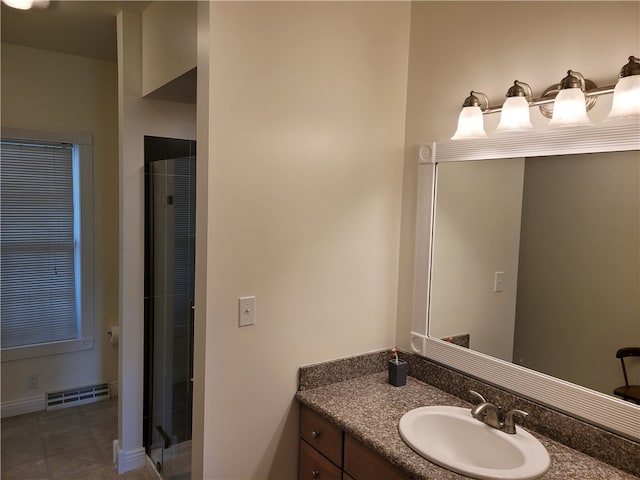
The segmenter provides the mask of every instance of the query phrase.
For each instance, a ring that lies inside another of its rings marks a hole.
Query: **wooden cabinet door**
[[[342,480],[342,471],[335,465],[303,440],[299,440],[299,459],[298,480]]]
[[[390,480],[409,480],[409,477],[404,474],[396,467],[378,454],[362,444],[349,435],[345,433],[344,444],[344,471],[354,479],[359,480],[381,479]]]
[[[342,467],[342,452],[343,436],[342,431],[336,426],[323,417],[308,408],[303,406],[300,415],[300,437],[339,467]]]

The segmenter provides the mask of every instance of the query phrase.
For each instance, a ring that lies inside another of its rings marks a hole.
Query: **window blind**
[[[1,270],[0,276],[1,308],[0,327],[2,348],[8,348],[74,339],[79,337],[76,274],[76,228],[74,192],[74,145],[55,143],[41,143],[3,139],[1,145],[0,198],[1,210],[0,252]]]

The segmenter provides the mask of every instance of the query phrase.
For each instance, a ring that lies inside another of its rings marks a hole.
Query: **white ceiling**
[[[117,52],[116,35],[116,14],[123,9],[141,12],[149,5],[150,1],[71,1],[52,1],[47,8],[34,8],[30,10],[17,10],[2,4],[0,13],[2,42],[107,60],[115,61]]]

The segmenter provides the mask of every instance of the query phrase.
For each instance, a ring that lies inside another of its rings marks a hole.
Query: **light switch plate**
[[[238,313],[238,326],[240,327],[254,325],[255,323],[255,297],[240,297],[238,300],[238,304],[239,308]]]

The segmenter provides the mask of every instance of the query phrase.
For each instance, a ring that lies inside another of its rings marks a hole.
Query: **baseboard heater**
[[[48,411],[91,403],[111,398],[110,397],[109,383],[103,383],[90,386],[65,390],[63,391],[46,393],[46,410]]]

